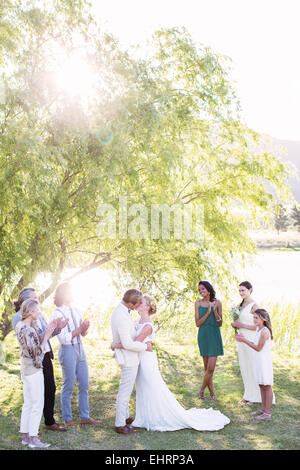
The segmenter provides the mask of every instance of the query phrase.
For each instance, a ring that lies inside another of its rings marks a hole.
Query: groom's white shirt
[[[120,303],[113,312],[111,318],[111,325],[113,341],[119,343],[121,343],[124,349],[115,349],[115,358],[118,364],[122,367],[136,367],[139,363],[139,353],[146,350],[147,346],[145,343],[134,341],[136,333],[134,322],[126,306],[122,303]]]

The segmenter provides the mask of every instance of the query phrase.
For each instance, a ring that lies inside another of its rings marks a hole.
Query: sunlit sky
[[[103,26],[114,34],[125,47],[145,43],[156,29],[163,27],[185,26],[195,41],[210,47],[216,52],[230,56],[233,60],[234,69],[232,75],[241,103],[244,117],[248,125],[257,131],[279,139],[300,140],[300,56],[299,52],[300,36],[299,20],[300,16],[300,0],[135,0],[92,0],[95,16]]]

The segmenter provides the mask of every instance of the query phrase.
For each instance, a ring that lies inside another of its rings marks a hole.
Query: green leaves
[[[239,104],[230,80],[229,59],[214,53],[208,48],[195,44],[186,30],[175,28],[156,32],[153,39],[153,57],[138,61],[119,50],[113,37],[102,34],[90,18],[89,4],[83,1],[69,2],[55,1],[42,7],[24,11],[15,3],[9,3],[12,9],[0,34],[5,39],[9,29],[13,29],[14,47],[2,46],[8,89],[6,104],[0,106],[0,191],[1,291],[10,296],[21,278],[27,284],[39,271],[51,271],[58,280],[66,266],[99,266],[98,261],[104,258],[128,276],[128,282],[175,295],[176,290],[170,279],[179,275],[186,295],[193,290],[199,277],[209,276],[212,281],[233,279],[229,267],[233,252],[251,252],[254,248],[247,236],[248,221],[255,218],[257,211],[271,211],[273,196],[265,184],[266,180],[281,197],[289,195],[286,185],[288,170],[278,158],[261,147],[260,137],[239,120]],[[128,198],[128,204],[143,204],[149,215],[152,205],[203,205],[205,241],[197,250],[188,250],[186,240],[156,238],[144,238],[100,239],[96,233],[100,218],[97,214],[98,203],[111,204],[117,208],[120,194]],[[56,83],[56,74],[64,58],[79,46],[92,69],[97,71],[92,100],[82,93],[72,96]],[[26,23],[25,32],[18,29],[22,22]]]

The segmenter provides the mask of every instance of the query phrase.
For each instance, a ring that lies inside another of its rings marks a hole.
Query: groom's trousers
[[[121,367],[121,377],[119,390],[117,398],[116,407],[116,416],[115,427],[121,427],[126,425],[126,420],[129,416],[129,402],[131,394],[132,393],[138,370],[138,365],[134,367]]]

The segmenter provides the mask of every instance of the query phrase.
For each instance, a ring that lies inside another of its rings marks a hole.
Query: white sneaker
[[[31,448],[48,448],[50,445],[51,444],[43,443],[35,436],[36,437],[30,437],[29,444],[27,445]]]

